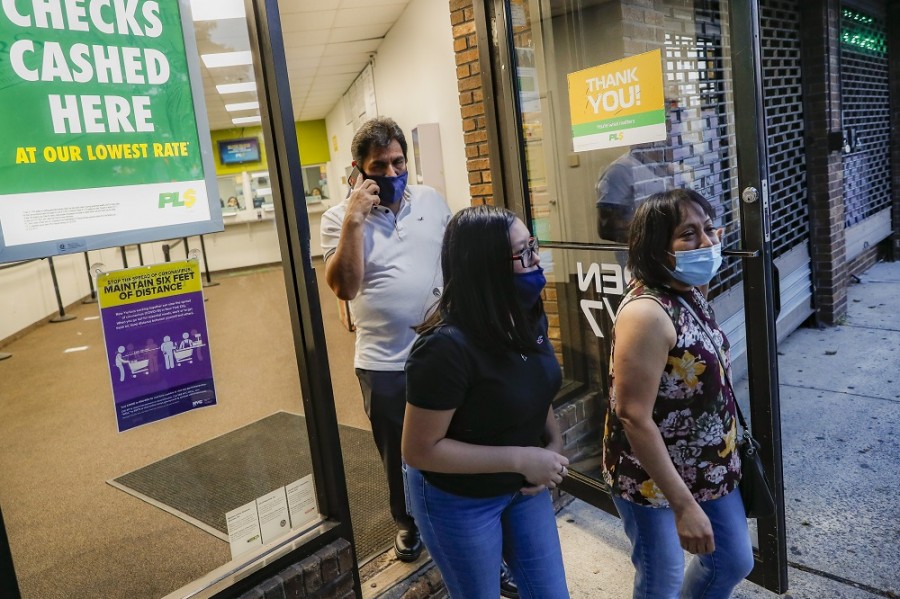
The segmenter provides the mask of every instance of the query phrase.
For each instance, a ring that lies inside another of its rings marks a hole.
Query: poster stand
[[[89,259],[88,252],[84,252],[84,257],[87,275],[88,277],[90,291],[90,295],[82,300],[82,304],[88,304],[97,303],[97,292],[94,283],[94,278],[91,274],[91,267]]]
[[[49,320],[50,323],[56,323],[69,321],[76,318],[74,315],[66,314],[65,309],[62,303],[58,280],[52,257],[47,258],[50,269],[58,308],[58,315]]]
[[[202,253],[204,270],[205,279],[203,282],[203,287],[210,287],[219,285],[219,282],[212,282],[210,272],[209,270],[207,257],[204,239],[204,235],[200,235],[201,253]]]

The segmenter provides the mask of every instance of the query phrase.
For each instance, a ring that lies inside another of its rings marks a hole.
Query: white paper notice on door
[[[274,540],[290,530],[290,525],[286,495],[284,486],[256,499],[262,542],[266,544]]]
[[[262,544],[256,500],[226,513],[227,528],[232,559]]]
[[[292,528],[294,529],[302,527],[314,521],[318,514],[315,490],[312,473],[286,486],[287,496]]]

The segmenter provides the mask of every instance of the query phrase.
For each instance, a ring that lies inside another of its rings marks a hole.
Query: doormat
[[[305,417],[296,414],[278,412],[265,418],[109,481],[111,485],[152,504],[228,542],[225,513],[312,473]],[[369,431],[341,425],[339,431],[358,557],[362,561],[392,546],[395,528],[389,509],[388,492],[380,458]]]

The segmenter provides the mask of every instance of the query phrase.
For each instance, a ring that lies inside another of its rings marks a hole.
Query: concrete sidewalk
[[[850,288],[848,317],[842,325],[821,330],[799,329],[778,347],[790,591],[785,596],[801,599],[870,599],[900,597],[900,362],[900,262],[877,264]],[[577,500],[559,513],[558,523],[572,599],[630,598],[634,571],[628,555],[629,545],[617,518]],[[738,599],[778,597],[745,580],[733,596]]]

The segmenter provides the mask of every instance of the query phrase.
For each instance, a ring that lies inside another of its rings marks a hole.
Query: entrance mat
[[[110,484],[181,518],[227,542],[226,513],[312,472],[305,418],[296,414],[277,412],[265,418],[112,480]],[[388,490],[380,458],[370,432],[341,425],[339,430],[358,557],[362,561],[392,546],[395,529],[389,510]]]

